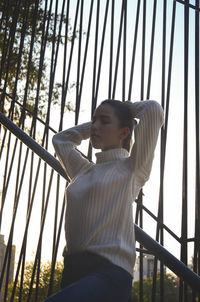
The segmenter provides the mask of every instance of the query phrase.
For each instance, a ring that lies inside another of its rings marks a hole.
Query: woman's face
[[[95,111],[92,121],[91,133],[90,140],[94,148],[103,150],[104,151],[115,148],[120,148],[122,145],[123,140],[128,134],[128,128],[126,127],[120,127],[120,122],[117,116],[116,115],[113,107],[107,104],[103,104],[98,107]]]

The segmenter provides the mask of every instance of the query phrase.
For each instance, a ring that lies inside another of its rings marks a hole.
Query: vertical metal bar
[[[46,45],[46,39],[44,34],[45,30],[46,15],[47,9],[47,0],[45,2],[45,8],[43,25],[42,30],[41,46],[40,53],[40,59],[38,75],[38,80],[36,92],[36,99],[31,128],[31,134],[33,129],[33,135],[35,138],[35,130],[37,115],[37,108],[39,95],[39,91],[41,82],[42,70],[44,58],[45,49]],[[22,262],[20,288],[20,302],[22,298],[23,286],[23,282],[25,265],[26,249],[27,238],[27,234],[25,234],[24,243],[22,249]],[[33,164],[34,156],[32,152],[31,156],[30,171],[29,184],[28,199],[27,212],[29,208],[29,207],[31,203],[31,196],[32,182]],[[16,286],[16,280],[13,287],[12,298],[12,302],[14,298],[14,294]],[[25,160],[24,168],[26,167],[26,163],[28,156],[28,148],[27,150]],[[22,183],[24,175],[23,173],[21,180],[21,184]],[[48,20],[47,29],[49,28],[49,22]],[[50,6],[50,12],[51,10],[51,6]],[[19,193],[18,195],[18,200],[19,198]]]
[[[49,79],[50,77],[49,85],[48,104],[47,114],[46,116],[45,127],[43,135],[42,146],[46,143],[45,148],[48,149],[48,128],[50,116],[50,111],[51,105],[52,95],[54,80],[55,73],[56,67],[56,61],[54,64],[55,53],[55,49],[56,31],[57,24],[58,4],[58,0],[56,0],[55,3],[55,9],[54,26],[52,43],[51,62],[50,72]],[[47,167],[45,162],[44,164],[43,183],[42,203],[41,216],[41,220],[42,218],[44,207],[45,201],[46,181],[46,173]],[[58,40],[58,45],[59,43],[59,38]]]
[[[78,99],[81,99],[83,84],[84,77],[85,73],[85,69],[87,57],[88,51],[89,39],[90,35],[91,23],[93,11],[93,8],[94,0],[91,0],[90,10],[89,17],[87,32],[87,35],[85,49],[83,63],[81,78],[79,93],[78,97],[80,98]]]
[[[143,0],[143,18],[142,35],[142,50],[141,67],[141,90],[140,92],[141,98],[142,101],[144,97],[144,85],[145,69],[145,55],[146,39],[145,41],[146,33],[146,0]]]
[[[28,94],[29,83],[30,79],[31,63],[33,54],[33,50],[35,39],[36,24],[38,15],[39,1],[40,0],[36,0],[35,2],[35,6],[33,20],[31,38],[30,49],[29,54],[27,72],[26,81],[24,94],[22,111],[21,114],[19,122],[19,125],[23,124],[22,125],[22,129],[24,129],[25,112],[24,108],[26,107],[27,98]]]
[[[50,88],[50,92],[49,95],[52,95],[53,84],[54,80],[57,63],[58,53],[59,46],[60,44],[60,40],[62,25],[63,15],[64,13],[65,1],[63,1],[61,16],[58,35],[57,36],[55,31],[54,38],[55,41],[55,35],[58,37],[57,40],[57,44],[55,56],[54,61],[53,60],[53,55],[52,58],[53,65],[52,78],[52,84]],[[52,258],[55,253],[56,236],[57,228],[57,222],[58,208],[58,204],[59,188],[60,178],[58,174],[57,179],[56,199],[55,208],[55,213],[54,218],[55,216],[54,225],[53,239]],[[46,150],[48,146],[48,131],[47,133],[48,127],[45,128],[46,138]],[[39,279],[40,259],[40,255],[39,255],[37,276],[37,279]],[[55,22],[56,24],[57,15],[58,3],[57,1],[56,6]],[[49,103],[48,111],[50,114],[50,110],[51,96],[49,99],[48,105]],[[46,123],[47,126],[49,123],[49,118],[48,121]],[[43,200],[45,199],[45,195],[43,195]],[[45,168],[45,174],[46,172],[46,166]],[[54,270],[54,267],[52,267],[52,270]],[[42,241],[41,239],[41,243],[42,245]],[[55,25],[54,25],[55,27],[57,26]],[[51,286],[50,289],[51,291]]]
[[[58,36],[56,33],[57,24],[58,6],[58,0],[55,3],[55,8],[54,27],[52,45],[51,67],[50,72],[50,78],[49,93],[48,106],[45,126],[42,146],[44,142],[45,139],[46,143],[45,148],[48,149],[48,128],[50,116],[50,112],[52,96],[53,86],[54,84],[55,74],[57,63],[58,51],[59,47],[61,30],[62,26],[62,21],[64,9],[64,3],[63,2],[61,17]],[[37,270],[36,285],[36,289],[35,300],[37,300],[39,280],[40,276],[41,253],[42,249],[42,244],[43,238],[41,235],[41,239],[38,244],[37,263]],[[43,220],[43,215],[45,215],[46,217],[45,208],[46,208],[45,203],[46,182],[47,170],[47,166],[45,162],[44,166],[43,181],[43,195],[42,199],[41,220],[41,225]],[[56,45],[55,44],[56,40],[56,36],[58,37],[57,40],[57,48],[55,52]],[[52,178],[51,177],[49,183],[50,184],[52,180]]]
[[[43,213],[41,224],[41,225],[38,242],[35,259],[34,263],[33,270],[31,278],[30,287],[29,291],[28,296],[27,302],[29,302],[31,298],[32,294],[33,285],[34,283],[34,279],[37,267],[39,265],[40,257],[40,251],[42,240],[43,233],[45,220],[46,219],[47,207],[48,209],[49,196],[52,185],[51,186],[54,172],[53,168],[51,171],[49,184],[47,193],[45,207]]]
[[[46,124],[45,123],[46,127],[46,132],[49,126],[50,112],[50,105],[52,97],[54,81],[55,79],[55,75],[57,66],[57,62],[59,50],[60,42],[61,38],[61,34],[63,22],[64,13],[65,5],[65,0],[63,0],[62,8],[60,18],[60,22],[59,27],[58,34],[56,33],[57,23],[57,15],[58,6],[59,2],[56,2],[55,14],[54,23],[54,28],[52,46],[52,56],[51,63],[50,82],[49,90],[48,105],[48,111],[47,116],[48,118]],[[42,59],[45,56],[41,54]],[[57,44],[55,47],[55,43],[57,40]],[[54,51],[54,49],[56,46],[56,51]],[[52,3],[51,1],[51,5],[52,7]],[[67,35],[66,33],[66,37],[67,39]],[[48,35],[48,30],[47,33]]]
[[[161,130],[161,172],[160,176],[162,177],[164,170],[164,166],[165,154],[167,131],[168,127],[169,105],[170,98],[171,78],[172,62],[173,56],[174,34],[175,28],[176,6],[176,1],[174,1],[172,10],[171,33],[169,58],[168,77],[167,88],[166,103],[165,126],[165,128]],[[163,48],[162,69],[163,67],[162,76],[162,103],[164,109],[164,99],[165,77],[165,65],[166,43],[166,16],[167,4],[164,0],[163,7]],[[163,191],[163,177],[161,180],[159,199],[158,216],[159,220],[163,221],[163,195],[162,197]],[[155,301],[156,297],[156,286],[157,264],[157,260],[155,257],[154,266],[153,286],[152,291],[152,301]],[[163,243],[163,229],[157,224],[156,236],[156,240],[159,241],[159,236],[162,245]]]
[[[46,0],[45,3],[45,9],[43,25],[42,32],[42,38],[40,52],[40,58],[38,74],[38,79],[36,91],[35,103],[34,106],[32,123],[31,125],[30,136],[35,137],[35,131],[36,127],[37,115],[39,100],[40,86],[41,84],[42,72],[44,61],[45,52],[47,43],[48,31],[49,31],[51,15],[53,2],[54,1],[50,0],[50,4],[47,17],[47,8],[48,0]],[[45,24],[46,26],[46,33],[45,30]],[[47,25],[46,23],[47,20]]]
[[[56,236],[58,221],[58,209],[59,203],[60,181],[60,175],[58,174],[57,176],[56,191],[55,209],[54,222],[54,228],[53,237],[52,254],[52,260],[53,262],[53,257],[55,253],[56,240]]]
[[[8,283],[9,268],[11,259],[12,247],[13,234],[16,216],[18,208],[19,200],[19,195],[21,191],[22,186],[22,182],[20,182],[19,187],[18,189],[17,186],[18,186],[19,170],[20,166],[18,163],[18,172],[16,186],[15,194],[14,198],[14,202],[12,219],[9,236],[8,242],[6,250],[2,267],[2,273],[0,283],[1,284],[0,287],[2,286],[3,278],[6,267],[7,264],[7,281]],[[4,299],[6,299],[7,295],[7,290],[8,284],[6,284],[5,289],[6,289],[5,292]],[[21,149],[19,152],[19,163],[21,159]],[[25,169],[23,167],[22,174],[23,176],[24,174]],[[18,192],[17,193],[17,188],[18,190]],[[23,177],[22,178],[23,180]]]
[[[4,36],[3,43],[1,60],[0,69],[0,81],[1,81],[4,65],[6,60],[5,60],[8,50],[8,48],[10,37],[9,33],[7,33],[8,31],[8,27],[9,15],[8,11],[9,13],[10,0],[6,1],[4,1],[4,7],[5,19],[6,19],[5,23]],[[4,14],[2,17],[2,23],[3,21]],[[8,34],[8,39],[7,37]],[[7,40],[7,45],[6,43]]]
[[[77,2],[75,16],[74,24],[73,29],[73,35],[71,41],[71,47],[69,59],[67,75],[65,82],[65,86],[63,94],[63,103],[66,98],[68,89],[69,79],[71,69],[72,59],[73,52],[74,48],[74,44],[76,35],[76,30],[78,15],[79,8],[80,2],[80,0],[77,0]]]
[[[80,17],[80,22],[79,37],[78,50],[77,67],[77,71],[76,88],[76,104],[75,121],[75,126],[78,122],[78,120],[80,108],[80,103],[81,99],[79,98],[79,94],[80,76],[80,71],[81,53],[82,39],[83,17],[83,10],[84,0],[81,0]]]
[[[57,224],[58,206],[59,186],[60,182],[60,177],[61,176],[57,175],[57,179],[56,194],[55,212],[54,229],[53,237],[53,241],[52,256],[54,253],[56,238]],[[56,33],[55,32],[54,37],[55,39],[55,35],[59,37],[57,39],[57,45],[55,57],[55,61],[53,71],[53,78],[54,80],[56,69],[57,63],[56,65],[57,60],[59,47],[60,43],[61,32],[62,28],[63,20],[65,5],[66,1],[64,0],[63,0],[62,7],[62,9],[60,19],[59,31],[58,35],[56,35]],[[58,7],[56,5],[56,16],[57,14],[57,9]],[[56,21],[57,17],[55,17],[55,23],[56,25]],[[68,23],[68,18],[66,23],[67,25]],[[52,88],[53,86],[53,81],[52,82]],[[52,96],[49,96],[49,100],[51,97]],[[64,38],[67,38],[67,34],[66,37]],[[69,5],[69,0],[68,3]],[[64,85],[63,86],[64,88]],[[52,95],[52,92],[51,93]]]
[[[102,34],[101,43],[99,59],[98,69],[96,83],[95,96],[93,101],[93,105],[95,109],[96,108],[96,104],[98,95],[99,86],[101,73],[102,60],[103,56],[104,45],[106,29],[107,24],[107,20],[109,5],[109,0],[107,0],[106,5],[104,17],[103,30]]]
[[[10,230],[9,237],[8,241],[9,243],[6,250],[5,256],[4,263],[6,262],[8,257],[9,257],[9,250],[12,246],[12,241],[14,226],[17,213],[19,201],[20,196],[23,183],[24,175],[26,167],[26,164],[29,152],[28,153],[29,149],[28,148],[25,157],[25,164],[24,164],[22,169],[20,182],[18,188],[18,190],[16,190],[15,198],[15,202],[13,210],[13,215]],[[19,156],[20,160],[22,159]]]
[[[164,234],[162,225],[163,221],[164,207],[164,198],[163,194],[164,184],[164,176],[165,154],[165,145],[166,147],[165,135],[164,131],[168,130],[163,128],[161,130],[160,163],[160,183],[159,202],[159,206],[158,217],[161,222],[160,231],[160,242],[163,246],[164,242]],[[162,77],[161,98],[161,103],[163,107],[164,109],[165,107],[164,93],[165,91],[165,69],[166,47],[166,16],[167,4],[166,0],[164,0],[163,3],[163,24],[162,45]],[[164,292],[164,267],[162,262],[160,262],[160,301],[164,301],[165,297]],[[154,292],[154,301],[156,297],[155,293]],[[156,272],[157,270],[157,260],[156,262]],[[156,284],[156,282],[154,279],[154,283]],[[155,274],[156,275],[157,271]]]
[[[10,145],[11,135],[10,133],[8,140],[8,144],[6,157],[4,173],[3,185],[3,189],[1,199],[0,216],[0,230],[1,230],[3,214],[4,207],[7,191],[8,185],[10,178],[11,173],[11,169],[8,170],[8,162],[10,150]],[[12,167],[13,161],[13,157],[12,157],[10,166]],[[16,143],[14,146],[14,150],[16,147]],[[0,284],[0,288],[1,290],[1,286]]]
[[[23,239],[21,247],[21,250],[19,255],[17,267],[16,271],[14,284],[11,298],[11,302],[14,300],[14,292],[16,287],[19,274],[20,270],[21,263],[23,259],[26,246],[28,231],[30,220],[31,215],[34,202],[34,198],[37,185],[37,184],[39,177],[40,168],[41,158],[39,158],[35,176],[35,180],[32,193],[30,204],[28,205],[27,212],[26,223],[24,232]],[[27,147],[27,155],[28,153],[29,149]],[[27,156],[25,157],[25,161],[26,163],[26,158]],[[24,167],[26,166],[25,164]],[[19,196],[18,197],[19,199]]]
[[[8,117],[12,119],[10,120],[13,120],[14,113],[14,109],[15,101],[17,93],[17,88],[19,76],[21,65],[23,48],[24,46],[25,36],[27,27],[27,23],[28,17],[30,0],[28,0],[27,2],[26,0],[25,7],[23,17],[22,27],[21,32],[21,38],[19,48],[19,52],[17,62],[16,74],[15,78],[15,82],[12,94],[12,100],[11,105],[9,111]],[[8,131],[5,131],[4,137],[6,137],[6,132]]]
[[[143,247],[140,243],[140,257],[139,255],[140,259],[140,287],[139,285],[140,289],[139,298],[140,302],[143,302],[144,291],[143,282],[143,253],[142,251]],[[143,228],[143,211],[142,206],[141,206],[140,213],[139,211],[140,223],[140,227]],[[143,202],[143,194],[141,189],[139,196],[139,201],[141,205],[144,203]]]
[[[122,101],[125,101],[126,89],[126,43],[127,27],[127,0],[126,0],[124,6],[124,26],[123,39],[124,37],[123,42],[123,64],[122,81]]]
[[[188,222],[187,218],[188,214],[188,171],[187,167],[188,163],[188,63],[189,31],[189,0],[186,0],[186,4],[184,8],[184,127],[183,150],[183,169],[182,190],[183,188],[182,197],[182,214],[181,237],[181,261],[187,265],[188,258],[187,249],[187,240],[188,232],[187,234]],[[187,289],[186,284],[184,284],[183,291],[184,301],[187,302]]]
[[[137,43],[138,29],[139,20],[140,8],[140,0],[138,0],[137,5],[137,10],[136,14],[135,27],[133,43],[132,57],[131,68],[130,74],[129,87],[128,96],[128,100],[131,100],[131,96],[133,83],[133,77],[135,62],[136,47]]]
[[[94,53],[93,70],[93,75],[92,92],[92,101],[91,116],[92,118],[95,108],[95,89],[96,77],[96,73],[97,55],[98,40],[99,30],[99,24],[100,6],[100,0],[97,0],[96,17],[95,37]]]
[[[164,109],[165,107],[165,79],[166,65],[165,61],[166,59],[166,27],[167,5],[167,1],[165,0],[163,0],[163,24],[162,41],[162,78],[161,95],[161,104]],[[165,170],[163,165],[163,170],[161,167],[161,171]],[[162,143],[163,147],[164,147],[165,143]],[[163,132],[162,130],[162,134],[161,134],[162,136]],[[161,162],[163,162],[162,160],[161,158]],[[161,129],[163,130],[163,128]],[[163,158],[164,160],[164,157]]]
[[[22,29],[22,36],[20,44],[19,54],[18,57],[18,61],[16,73],[16,77],[15,84],[13,92],[13,100],[11,106],[9,110],[9,118],[11,113],[11,119],[13,119],[13,115],[14,103],[15,103],[14,101],[16,94],[17,84],[19,72],[21,59],[22,49],[24,41],[24,37],[26,28],[26,21],[28,13],[27,7],[28,9],[29,5],[28,7],[29,0],[27,3],[26,1],[26,7],[24,11],[24,13],[23,20],[24,18]],[[7,131],[5,131],[3,141],[2,145],[3,144],[4,146],[4,143],[6,136]],[[2,206],[4,203],[5,202],[2,202]],[[3,149],[2,147],[1,154]],[[15,152],[12,153],[15,154]],[[9,56],[10,58],[10,53]],[[11,135],[10,133],[9,136]],[[9,141],[10,143],[10,138]],[[9,67],[9,64],[8,65]]]
[[[59,126],[58,130],[61,131],[62,129],[63,118],[64,114],[65,102],[65,79],[66,73],[67,57],[68,33],[69,19],[70,1],[70,0],[67,1],[66,14],[66,18],[65,35],[64,51],[63,66],[63,70],[62,85],[62,89],[61,106],[60,119]]]
[[[16,203],[20,202],[19,201],[21,191],[23,183],[24,176],[26,167],[28,165],[26,165],[28,157],[29,151],[28,147],[25,155],[25,157],[24,164],[22,170],[21,176],[20,183],[17,194],[16,199]],[[21,272],[22,276],[21,274],[21,281],[20,292],[22,292],[23,282],[22,284],[23,280],[24,268],[24,264],[23,264]],[[12,291],[11,302],[13,301],[14,297],[15,290],[16,288],[16,282],[14,282],[13,290]],[[25,252],[25,247],[23,250],[24,254]],[[25,262],[25,258],[24,256],[23,262]],[[14,220],[14,214],[13,216],[13,222]],[[18,274],[15,275],[18,277]],[[20,261],[19,263],[21,263]],[[16,213],[15,214],[16,216]],[[10,238],[10,235],[9,236]]]
[[[23,288],[24,273],[25,269],[25,255],[23,258],[21,270],[20,284],[19,295],[19,302],[22,302]],[[10,302],[13,302],[14,299],[15,289],[14,287],[13,290]]]
[[[143,209],[142,205],[143,201],[143,193],[141,189],[137,199],[137,205],[135,219],[135,224],[137,225],[139,224],[142,229],[143,225]],[[139,249],[140,247],[139,260],[139,301],[142,302],[143,302],[143,250],[142,252],[143,247],[140,243]]]
[[[152,70],[153,59],[154,47],[155,28],[156,18],[157,1],[158,0],[154,0],[153,12],[152,27],[151,40],[150,53],[149,68],[148,79],[147,90],[146,99],[149,99],[150,93],[151,82]]]
[[[10,249],[8,255],[8,263],[10,263],[12,254],[12,247],[13,235],[15,220],[17,212],[18,205],[19,203],[18,194],[18,190],[20,190],[19,177],[20,171],[20,167],[22,155],[22,141],[20,144],[19,151],[18,162],[17,173],[15,187],[14,203],[13,210],[13,216],[12,227],[11,229],[13,230],[11,234],[10,232],[9,238],[9,242],[11,239],[11,244]],[[7,263],[7,279],[9,276],[10,264],[8,265]],[[7,297],[7,292],[5,290],[5,302]]]
[[[15,207],[13,212],[13,216],[12,220],[11,225],[9,236],[8,243],[4,257],[4,259],[2,265],[2,269],[0,279],[0,290],[2,286],[7,261],[9,256],[9,250],[11,245],[10,242],[12,243],[12,235],[14,224],[16,213],[17,207]],[[1,215],[0,217],[2,221],[3,209],[6,197],[6,195],[10,178],[14,159],[14,152],[13,155],[11,159],[10,170],[9,168],[8,176],[6,180],[6,182],[4,178],[4,182],[2,198]],[[8,150],[6,161],[6,165],[5,165],[7,168],[9,151]],[[14,150],[16,150],[16,143],[15,141]],[[11,135],[9,137],[11,140]],[[9,145],[10,147],[10,143],[9,141]]]
[[[153,275],[152,290],[151,297],[151,301],[154,302],[156,301],[156,294],[157,278],[157,272],[158,260],[156,256],[154,259],[154,268]]]
[[[195,232],[194,251],[193,268],[194,272],[195,272],[200,275],[200,185],[199,187],[200,181],[200,150],[199,146],[200,136],[199,130],[200,125],[199,118],[199,93],[200,95],[199,84],[200,80],[199,73],[199,55],[200,49],[199,45],[200,43],[200,39],[199,34],[200,36],[199,25],[200,27],[199,20],[199,14],[200,14],[197,8],[199,8],[200,4],[199,0],[196,0],[195,5],[196,3],[195,20],[195,117],[196,137],[196,141],[195,139],[196,147],[196,177],[195,182],[196,180],[195,189]],[[199,293],[197,297],[197,293],[193,292],[193,301],[200,300],[200,295]]]
[[[119,29],[118,43],[117,50],[116,60],[115,69],[113,85],[112,97],[110,98],[114,99],[115,95],[115,92],[117,80],[118,71],[119,59],[121,43],[122,27],[123,23],[124,9],[124,1],[126,0],[123,0],[121,9],[121,13]]]
[[[44,59],[44,54],[46,43],[43,43],[44,39],[43,40],[44,36],[43,34],[41,44],[40,61],[41,64],[39,70],[39,75],[37,89],[37,93],[34,111],[34,116],[35,118],[33,118],[31,129],[31,134],[32,132],[33,129],[33,137],[35,137],[36,128],[36,117],[38,101],[40,83],[41,77],[42,67]],[[32,175],[33,169],[34,155],[32,151],[31,158],[31,162],[30,167],[31,167],[30,171],[29,192],[29,200],[30,200],[32,185]],[[43,184],[43,199],[44,197],[44,191],[46,180],[46,176],[45,172],[44,170]],[[35,280],[39,281],[40,265],[40,259],[39,257],[37,275],[37,279]],[[36,282],[36,291],[35,300],[37,300],[38,290],[38,282]],[[55,38],[53,41],[53,48],[52,55],[54,55],[54,44]],[[49,116],[47,112],[47,118],[46,125],[48,125],[48,118]],[[56,23],[55,25],[54,23],[54,37],[55,35]],[[50,76],[50,88],[52,85],[52,81]],[[53,66],[51,63],[51,73],[52,71]],[[42,205],[42,212],[43,210],[44,204],[43,202]],[[52,6],[52,1],[51,0],[50,11]],[[50,24],[50,18],[49,20],[48,25]],[[55,17],[56,19],[57,14],[56,12]],[[48,32],[48,27],[47,25],[47,31],[45,32]],[[24,246],[24,251],[26,248],[26,246]],[[23,252],[23,257],[25,257],[25,255]],[[43,28],[43,32],[44,34],[44,26]],[[26,243],[26,237],[25,239],[25,245]],[[44,167],[44,169],[45,171],[46,167]],[[41,251],[41,246],[40,249]],[[50,13],[49,16],[50,17]]]
[[[114,33],[114,18],[115,2],[116,1],[112,0],[111,17],[111,22],[110,39],[110,57],[109,74],[109,78],[108,93],[108,97],[110,100],[111,96],[112,79],[113,65],[113,49]]]
[[[142,47],[141,66],[141,89],[140,93],[141,97],[141,100],[143,100],[144,94],[144,85],[145,67],[145,49],[146,45],[145,41],[146,33],[146,0],[143,0],[143,16],[142,35]],[[144,253],[140,252],[140,298],[140,302],[143,302],[143,294],[144,296],[143,287],[143,254]],[[142,209],[141,207],[140,216],[140,226],[142,229],[143,225],[143,214]],[[142,196],[142,190],[141,193],[141,204],[143,203]],[[142,249],[142,247],[140,244],[140,248]]]
[[[60,218],[60,220],[58,232],[56,240],[55,245],[54,253],[52,259],[52,266],[50,279],[48,292],[48,296],[50,296],[52,294],[53,282],[54,272],[57,256],[58,248],[60,239],[61,231],[62,226],[63,228],[63,223],[65,207],[65,197],[64,195],[63,201],[61,213]]]
[[[58,6],[56,9],[55,24],[54,22],[55,30],[55,35],[54,39],[56,43],[57,40],[55,55],[54,57],[53,72],[53,79],[54,79],[56,71],[57,65],[57,60],[59,52],[59,48],[61,43],[61,35],[63,23],[64,16],[64,12],[66,0],[63,0],[62,4],[62,8],[61,10],[59,26],[58,33],[56,33],[56,28],[57,28],[56,24],[57,20],[56,20],[58,16],[57,9],[58,11]],[[58,4],[59,6],[59,1]]]
[[[174,38],[175,27],[176,9],[176,1],[173,2],[172,17],[171,27],[170,42],[169,58],[168,73],[167,84],[166,101],[165,118],[165,129],[168,129],[168,125],[169,107],[170,98],[171,88],[171,80],[172,66],[173,56]],[[166,138],[165,136],[165,140],[166,142]]]
[[[21,0],[18,0],[16,3],[12,20],[12,23],[10,27],[10,31],[7,43],[6,45],[6,30],[5,33],[4,38],[4,42],[5,52],[3,48],[3,54],[1,63],[0,76],[0,83],[2,79],[2,74],[4,66],[4,63],[6,67],[5,70],[5,75],[3,88],[2,93],[0,100],[0,111],[4,112],[3,111],[5,96],[6,89],[8,78],[9,73],[9,69],[11,62],[11,57],[13,52],[13,48],[15,36],[17,25],[17,21],[19,14],[21,2]],[[6,61],[6,56],[8,52],[7,60]],[[9,8],[7,7],[8,8],[7,13],[8,15]],[[7,17],[7,21],[9,21],[8,19]]]

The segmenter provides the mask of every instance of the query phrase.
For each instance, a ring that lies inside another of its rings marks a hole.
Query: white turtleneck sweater
[[[113,263],[121,267],[127,271],[132,275],[135,261],[135,240],[132,208],[132,204],[142,187],[149,177],[152,165],[153,157],[160,127],[163,123],[163,111],[161,106],[155,101],[143,101],[132,103],[131,108],[134,117],[140,120],[134,131],[135,141],[130,154],[123,148],[107,150],[96,154],[96,164],[90,162],[85,158],[75,149],[81,142],[81,141],[90,137],[90,132],[91,122],[82,124],[56,134],[53,138],[53,142],[56,152],[61,163],[71,181],[66,191],[66,196],[67,204],[65,226],[66,238],[67,244],[65,249],[65,253],[70,254],[83,251],[89,251],[105,257]]]

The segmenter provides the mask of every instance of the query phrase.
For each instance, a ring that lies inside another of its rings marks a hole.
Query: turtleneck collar
[[[105,162],[112,161],[119,159],[126,158],[130,155],[129,154],[127,150],[122,148],[114,148],[116,149],[112,149],[105,151],[99,152],[95,154],[96,156],[96,163],[101,163]]]

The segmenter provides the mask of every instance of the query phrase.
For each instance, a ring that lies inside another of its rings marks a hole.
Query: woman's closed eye
[[[101,123],[104,124],[109,124],[111,122],[108,120],[101,120]]]
[[[110,120],[102,118],[99,118],[100,123],[105,124],[109,124],[110,122]],[[95,118],[92,119],[92,124],[94,124],[97,120],[96,116]]]

